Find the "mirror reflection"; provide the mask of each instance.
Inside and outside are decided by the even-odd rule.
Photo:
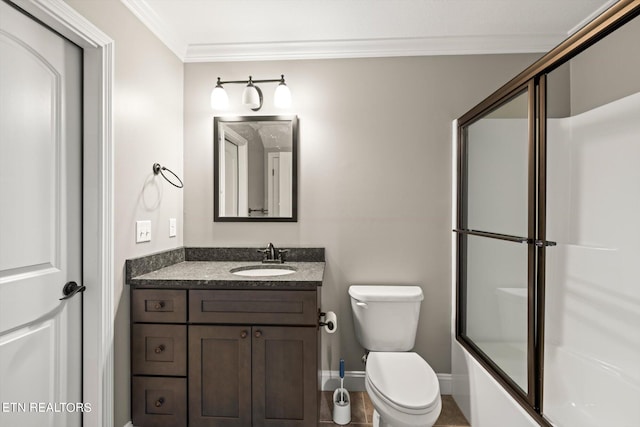
[[[297,116],[243,116],[241,117],[215,117],[214,122],[214,165],[215,169],[214,190],[214,221],[296,221],[297,158]]]

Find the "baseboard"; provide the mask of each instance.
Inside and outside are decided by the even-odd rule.
[[[344,386],[347,390],[354,391],[365,391],[365,371],[345,371]],[[341,386],[340,383],[339,371],[322,370],[321,373],[321,391],[332,391]]]
[[[365,371],[345,371],[344,385],[347,390],[356,391],[365,391]],[[321,390],[326,391],[332,391],[341,386],[340,385],[339,371],[322,370],[321,373]],[[452,394],[452,374],[437,374],[441,394],[449,395]]]
[[[452,374],[446,374],[438,373],[437,375],[439,382],[440,389],[440,393],[443,395],[451,395],[452,393]]]

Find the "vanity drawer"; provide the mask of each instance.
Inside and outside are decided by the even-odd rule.
[[[318,319],[316,291],[260,290],[189,290],[189,323],[219,323],[252,324],[317,325]]]
[[[183,427],[187,425],[187,409],[186,378],[139,377],[132,377],[132,405],[131,412],[133,425],[141,427]]]
[[[131,354],[131,369],[133,375],[153,375],[186,376],[186,357],[187,329],[186,325],[173,325],[133,324],[132,329]]]
[[[145,289],[134,289],[132,292],[132,322],[173,323],[186,322],[186,290],[167,290]]]

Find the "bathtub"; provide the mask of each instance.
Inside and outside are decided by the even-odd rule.
[[[556,347],[547,345],[545,349],[545,374],[543,410],[546,418],[558,427],[601,427],[605,426],[626,427],[637,427],[640,423],[640,382],[630,378],[618,369],[603,362],[577,353],[566,347]]]

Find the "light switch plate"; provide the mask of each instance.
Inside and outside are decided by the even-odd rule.
[[[177,234],[177,225],[176,218],[170,218],[169,221],[169,237],[175,237]]]
[[[136,243],[146,242],[151,241],[151,221],[148,220],[144,221],[136,221]]]

